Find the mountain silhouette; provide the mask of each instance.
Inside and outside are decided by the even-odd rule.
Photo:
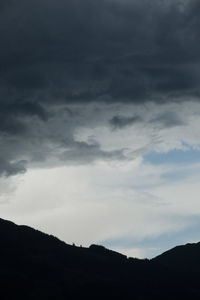
[[[172,268],[170,269],[179,270],[185,272],[193,272],[200,273],[200,242],[198,243],[189,243],[183,246],[178,246],[170,250],[169,250],[158,256],[151,260],[153,261],[163,265]]]
[[[142,260],[134,258],[127,258],[125,255],[109,250],[102,246],[96,245],[92,245],[88,248],[82,247],[78,247],[64,243],[54,236],[45,234],[26,226],[20,226],[6,220],[0,219],[0,291],[2,299],[39,300],[49,300],[53,299],[57,300],[76,299],[138,299],[200,299],[200,286],[199,282],[200,268],[200,243],[176,247],[151,260],[146,259]]]

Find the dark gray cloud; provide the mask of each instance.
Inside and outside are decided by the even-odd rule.
[[[0,27],[1,48],[0,52],[1,68],[1,74],[0,86],[3,94],[11,99],[17,97],[45,102],[58,100],[72,103],[76,102],[101,101],[138,102],[150,100],[169,100],[172,96],[177,99],[187,96],[199,96],[199,61],[200,57],[199,28],[199,20],[200,14],[199,1],[192,0],[186,4],[181,6],[179,1],[170,1],[156,0],[152,3],[144,0],[138,1],[114,1],[109,0],[97,1],[63,0],[58,3],[52,0],[18,1],[11,0],[2,5]]]
[[[163,113],[159,115],[155,118],[150,121],[150,123],[153,123],[158,124],[163,127],[166,128],[174,127],[175,126],[182,126],[186,124],[186,122],[185,120],[180,118],[177,113],[168,111],[168,112]]]
[[[0,134],[1,150],[0,173],[13,174],[24,170],[23,161],[41,161],[63,143],[60,141],[67,136],[68,142],[68,148],[63,150],[64,156],[75,160],[82,156],[82,160],[91,161],[99,157],[120,157],[120,153],[108,153],[102,150],[99,145],[76,144],[74,137],[74,131],[79,121],[71,108],[65,111],[67,118],[65,123],[66,129],[60,128],[58,115],[55,122],[55,113],[58,107],[81,104],[83,109],[90,103],[128,103],[139,104],[151,101],[159,102],[188,100],[192,97],[198,99],[200,90],[200,42],[199,37],[200,3],[196,0],[187,1],[141,0],[126,1],[110,0],[61,0],[57,2],[53,0],[7,0],[0,3]],[[115,128],[122,128],[139,120],[127,117],[114,116],[110,123]],[[167,127],[169,122],[176,122],[170,117],[162,119]],[[62,134],[56,132],[57,126]]]
[[[26,170],[26,161],[22,161],[12,162],[6,161],[4,157],[3,158],[2,160],[0,157],[0,177],[1,175],[8,176],[15,175],[19,173],[24,173]]]
[[[123,148],[122,150],[108,151],[103,151],[98,143],[89,144],[85,142],[79,142],[75,141],[70,143],[70,148],[64,152],[61,156],[61,160],[68,161],[68,162],[72,161],[74,164],[74,162],[78,164],[85,164],[90,163],[94,161],[98,158],[98,159],[109,160],[115,159],[120,160],[126,159],[123,153]]]
[[[124,149],[110,150],[106,150],[102,149],[100,144],[93,138],[89,138],[88,141],[80,141],[76,139],[75,134],[76,129],[84,126],[88,126],[87,114],[82,112],[82,106],[77,109],[69,108],[64,106],[54,109],[51,107],[44,115],[37,105],[34,110],[29,113],[23,114],[21,110],[19,114],[16,109],[16,116],[12,112],[7,113],[7,107],[4,111],[3,118],[0,122],[1,129],[0,136],[1,151],[0,160],[0,175],[7,176],[14,175],[25,172],[27,167],[40,166],[40,167],[60,165],[79,165],[91,163],[97,160],[123,160],[127,159],[124,154]],[[89,115],[93,113],[94,109]]]
[[[112,128],[112,129],[116,130],[114,129],[123,129],[125,127],[130,126],[141,121],[141,117],[137,116],[128,117],[120,116],[114,116],[109,122]]]

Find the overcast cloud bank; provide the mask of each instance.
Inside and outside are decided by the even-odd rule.
[[[90,163],[98,159],[112,160],[117,159],[122,160],[127,158],[124,144],[107,153],[93,135],[89,142],[77,141],[74,136],[80,126],[88,128],[100,126],[110,127],[114,131],[134,125],[139,126],[146,121],[145,109],[139,114],[123,115],[121,111],[124,104],[143,107],[149,101],[161,105],[162,103],[199,101],[199,61],[200,57],[199,28],[200,6],[199,1],[168,1],[156,0],[152,2],[146,1],[97,1],[63,0],[58,3],[52,0],[16,1],[1,1],[0,18],[0,37],[1,41],[0,58],[1,67],[0,74],[0,137],[1,143],[0,174],[11,175],[23,172],[33,162],[60,160],[69,163]],[[182,115],[178,117],[176,111],[167,111],[151,120],[152,124],[166,128],[183,125],[186,121]],[[102,115],[103,109],[109,119],[105,120]],[[115,105],[119,106],[115,114]]]

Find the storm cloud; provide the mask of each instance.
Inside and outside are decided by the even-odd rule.
[[[1,8],[1,48],[0,52],[1,64],[1,80],[0,84],[2,99],[12,101],[20,97],[24,100],[29,99],[42,102],[51,101],[63,101],[69,103],[95,101],[123,101],[138,102],[152,100],[159,101],[168,100],[172,97],[177,99],[199,95],[199,60],[200,56],[199,29],[200,6],[198,1],[181,2],[156,0],[152,4],[148,1],[94,1],[88,0],[84,1],[76,0],[63,1],[56,2],[52,0],[18,1],[11,0],[6,2]]]
[[[127,104],[142,105],[150,101],[158,104],[194,100],[199,101],[200,83],[200,46],[199,35],[200,5],[199,1],[168,1],[156,0],[152,2],[143,0],[138,1],[96,0],[61,0],[57,2],[50,0],[8,1],[1,1],[0,10],[0,135],[1,146],[0,174],[12,175],[18,172],[24,172],[27,162],[33,163],[55,158],[70,163],[87,163],[100,159],[124,159],[124,147],[111,151],[105,151],[95,139],[91,142],[76,141],[75,136],[77,128],[91,126],[98,121],[98,113],[93,109],[93,117],[88,112],[90,119],[83,120],[83,111],[99,105]],[[138,121],[135,117],[122,118],[113,111],[105,122],[115,128],[123,128]],[[167,127],[183,124],[170,114],[156,120]]]

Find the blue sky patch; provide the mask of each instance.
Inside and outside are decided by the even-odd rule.
[[[200,151],[189,148],[191,149],[185,150],[173,150],[166,153],[151,152],[144,156],[144,161],[155,165],[166,164],[188,164],[200,162]]]
[[[129,237],[125,236],[114,239],[103,241],[100,243],[109,248],[125,248],[129,249],[134,248],[148,249],[149,257],[147,258],[152,258],[178,245],[185,244],[189,242],[200,241],[200,216],[194,216],[187,218],[191,220],[191,225],[181,230],[162,234],[157,237],[147,237],[142,240],[138,240],[133,237]]]

